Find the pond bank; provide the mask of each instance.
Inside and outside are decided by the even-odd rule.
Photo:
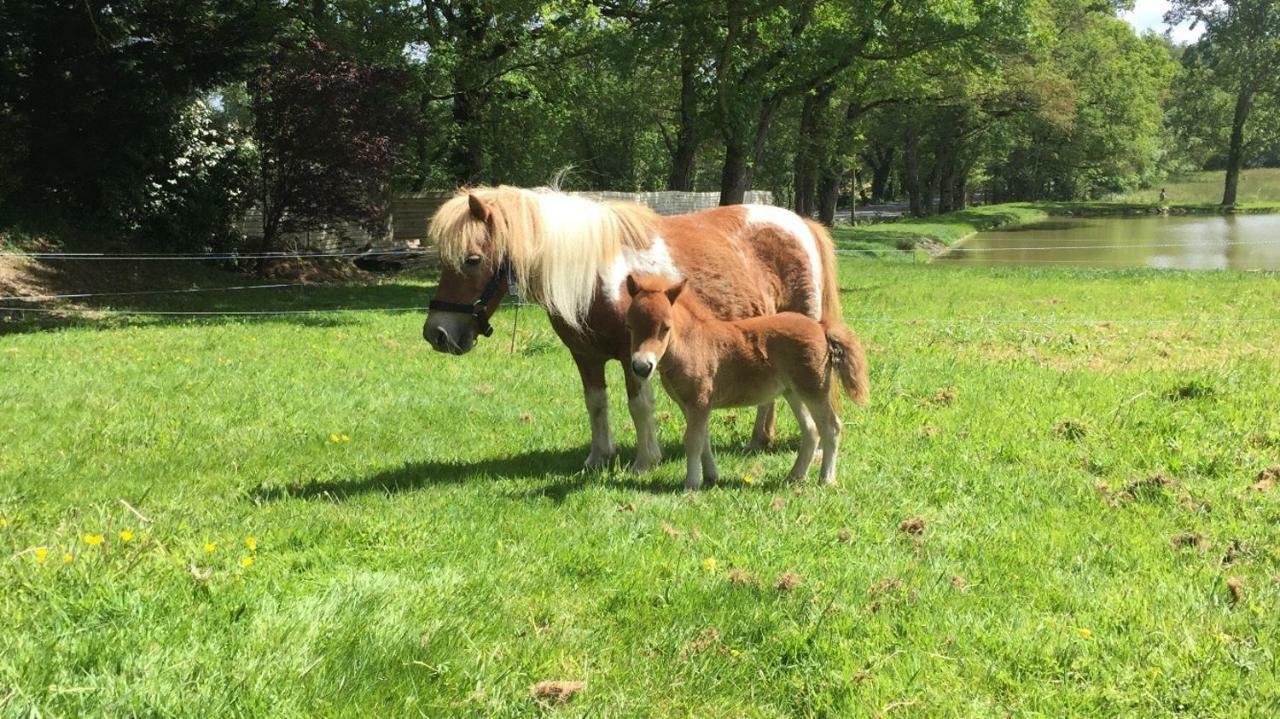
[[[1009,203],[975,207],[956,212],[924,218],[910,218],[897,222],[857,226],[838,226],[832,231],[838,248],[845,251],[875,255],[898,251],[921,250],[932,256],[941,253],[979,232],[1000,229],[1008,229],[1043,221],[1052,216],[1095,217],[1119,216],[1245,214],[1280,213],[1280,202],[1243,203],[1230,210],[1211,204],[1173,204],[1163,207],[1153,204],[1082,201],[1078,202],[1032,202]]]

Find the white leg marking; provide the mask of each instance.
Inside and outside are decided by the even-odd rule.
[[[638,473],[646,472],[661,462],[662,457],[654,414],[654,397],[653,382],[645,381],[640,384],[640,391],[629,402],[629,409],[636,429],[637,441],[637,454],[631,470]]]
[[[801,217],[790,211],[779,207],[764,205],[745,205],[746,213],[746,223],[751,224],[772,224],[792,235],[804,251],[810,263],[813,291],[811,299],[811,314],[815,320],[820,318],[823,293],[821,260],[818,250],[816,237]]]
[[[611,461],[614,453],[614,447],[610,432],[607,395],[605,389],[586,389],[585,398],[591,429],[592,438],[591,449],[585,464],[588,468],[597,468],[605,466]]]

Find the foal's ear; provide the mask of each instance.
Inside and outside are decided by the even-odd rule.
[[[687,282],[687,278],[686,278],[673,285],[666,290],[666,294],[670,302],[674,304],[686,286]]]
[[[639,291],[638,285],[633,275],[628,274],[626,278],[626,288],[629,296],[634,297]]]
[[[475,194],[468,193],[468,201],[470,213],[474,219],[483,222],[487,222],[491,215],[491,211],[487,204]]]

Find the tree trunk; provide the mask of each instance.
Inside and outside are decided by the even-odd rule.
[[[672,165],[667,184],[668,190],[693,191],[696,171],[697,137],[696,131],[697,111],[697,57],[693,47],[693,43],[686,32],[681,39],[681,88],[679,114],[679,126],[672,158]]]
[[[1251,104],[1253,93],[1251,88],[1246,85],[1241,88],[1238,95],[1233,118],[1229,151],[1227,161],[1225,186],[1222,205],[1228,207],[1236,205],[1239,177],[1244,159],[1244,127],[1251,109]]]
[[[872,203],[882,203],[891,198],[889,192],[893,165],[894,151],[893,147],[874,150],[868,157],[868,163],[871,167],[872,173],[870,192]]]
[[[745,193],[750,185],[750,175],[748,171],[748,151],[742,144],[726,141],[725,154],[722,170],[720,205],[729,205],[742,204],[745,198]]]
[[[828,85],[806,95],[803,104],[799,122],[798,143],[794,163],[794,174],[795,196],[794,210],[802,216],[810,217],[817,208],[818,158],[823,149],[822,115],[830,95],[834,88]]]
[[[823,172],[818,185],[817,209],[819,222],[829,227],[834,224],[834,218],[839,196],[842,178],[838,173],[829,169]]]
[[[923,201],[919,170],[919,142],[918,135],[914,127],[908,125],[905,131],[904,140],[904,156],[902,178],[903,189],[907,195],[909,203],[909,211],[913,216],[922,217],[926,214],[925,205]]]

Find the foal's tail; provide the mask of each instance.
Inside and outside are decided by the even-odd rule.
[[[869,371],[864,349],[860,341],[852,331],[841,322],[824,320],[820,321],[825,331],[829,350],[829,362],[846,394],[857,404],[866,404],[869,399]],[[831,389],[833,401],[838,393],[836,384],[832,382]]]

